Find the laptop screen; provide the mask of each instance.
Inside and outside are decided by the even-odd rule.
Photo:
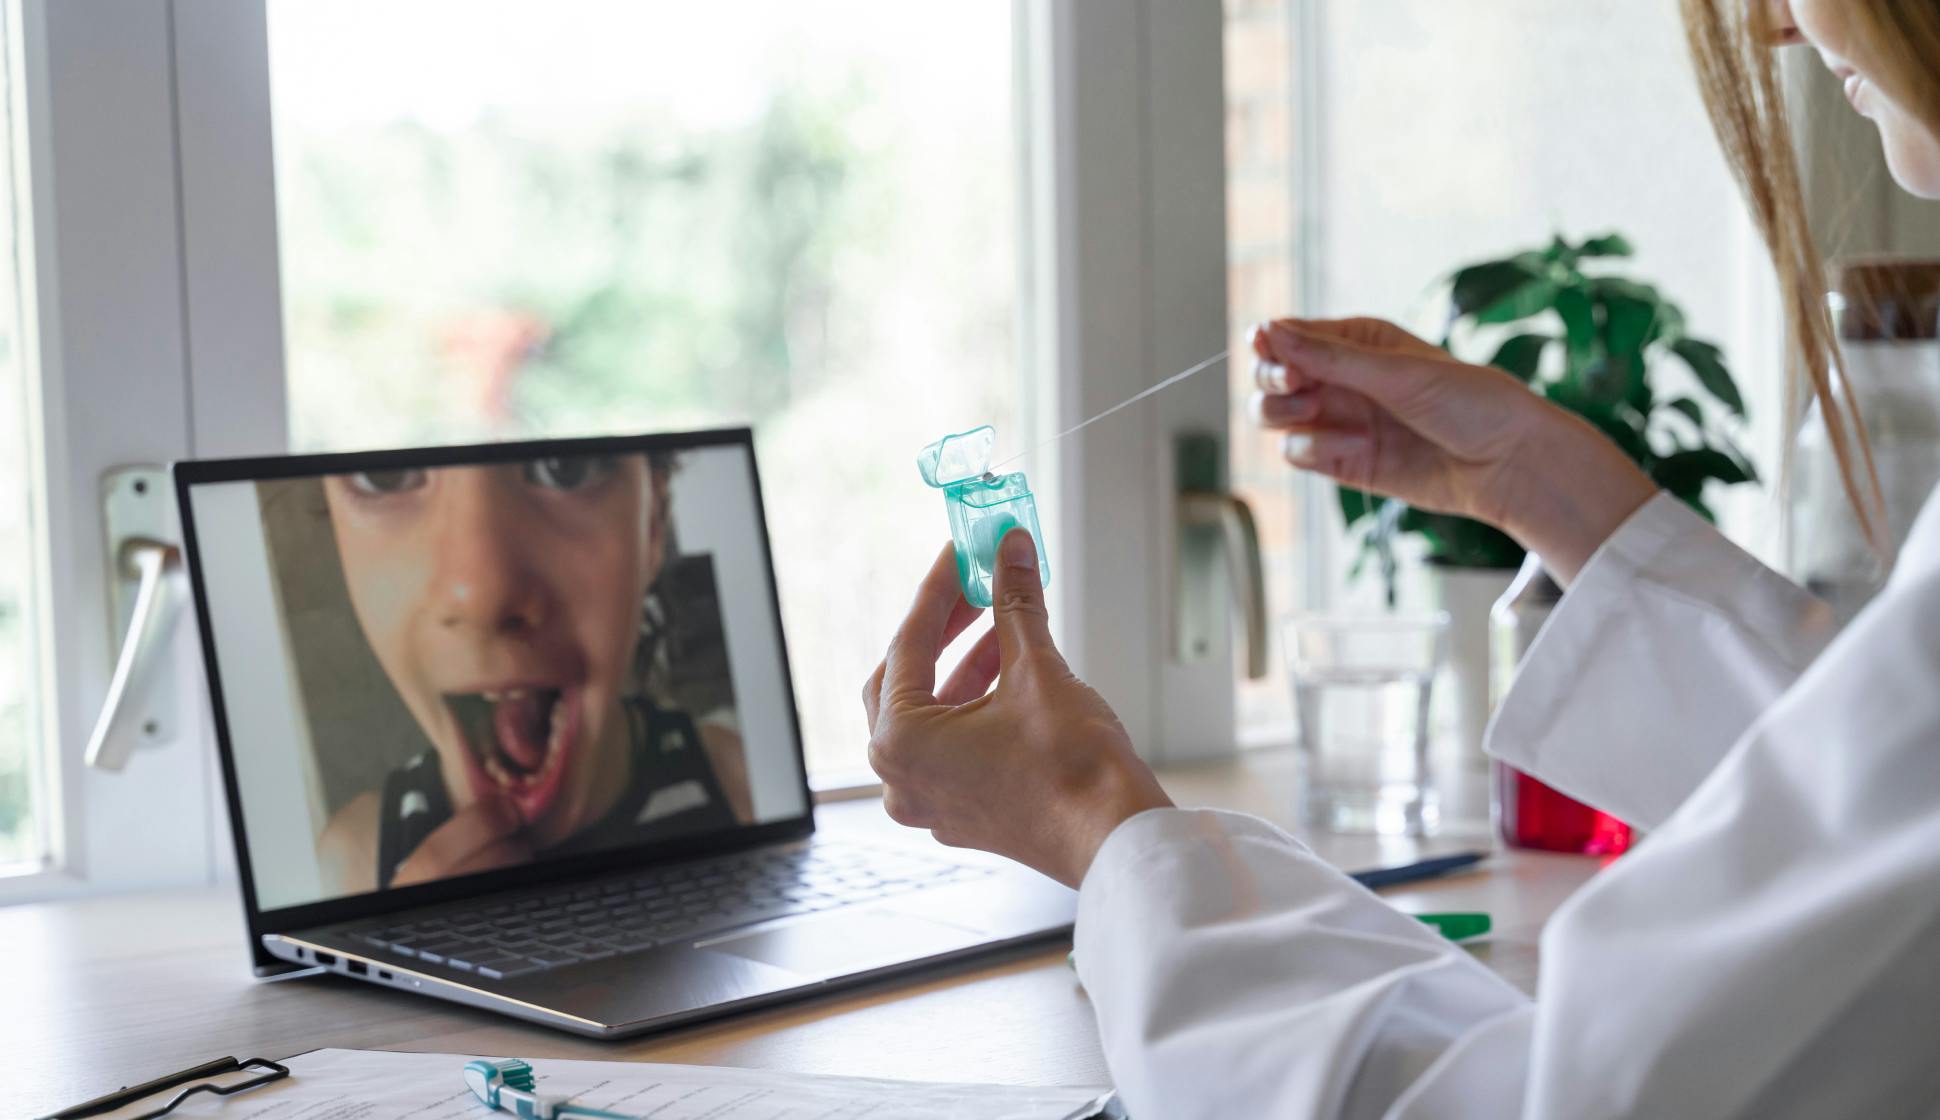
[[[743,436],[731,442],[573,441],[534,445],[510,460],[505,449],[472,449],[479,459],[454,462],[451,451],[322,458],[320,473],[184,484],[256,906],[275,910],[566,857],[666,842],[803,817],[807,810],[801,756],[750,449]]]

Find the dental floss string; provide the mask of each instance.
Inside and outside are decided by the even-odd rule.
[[[1006,465],[1051,445],[1115,413],[1196,375],[1229,357],[1231,352],[1228,348],[1181,371],[1049,438],[1031,448],[1019,452],[989,467],[992,472]]]

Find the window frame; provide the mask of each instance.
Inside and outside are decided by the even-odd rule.
[[[1033,432],[1040,441],[1227,347],[1223,6],[1146,0],[1021,0],[1022,128],[1030,274],[1025,285],[1027,372],[1035,389]],[[1204,660],[1187,664],[1172,656],[1178,527],[1173,436],[1189,432],[1212,434],[1225,446],[1229,420],[1225,367],[1218,365],[1095,430],[1063,441],[1034,467],[1045,490],[1055,631],[1073,668],[1111,703],[1141,754],[1156,764],[1224,757],[1234,752],[1236,696],[1231,634]]]
[[[192,620],[185,612],[173,638],[175,737],[138,752],[121,773],[88,770],[80,760],[113,664],[99,485],[103,472],[120,465],[281,450],[286,444],[281,381],[257,373],[282,367],[266,100],[252,117],[247,99],[224,103],[267,72],[261,7],[196,1],[104,7],[47,0],[14,0],[21,32],[16,71],[25,107],[29,228],[29,354],[38,368],[29,405],[39,523],[35,662],[40,685],[37,715],[48,854],[42,871],[0,879],[0,901],[211,882],[230,863]]]
[[[112,665],[98,479],[113,465],[288,451],[271,115],[266,0],[169,0],[131,7],[14,0],[19,17],[33,255],[29,298],[39,358],[30,410],[40,525],[36,658],[51,859],[45,872],[0,879],[0,903],[83,892],[205,883],[234,877],[191,617],[176,629],[179,732],[174,742],[140,751],[121,774],[85,770],[80,757]],[[1020,167],[1019,363],[1030,430],[1039,441],[1226,346],[1222,13],[1218,5],[1170,5],[1161,0],[1014,0]],[[1053,619],[1072,663],[1115,704],[1140,750],[1157,762],[1225,754],[1234,749],[1231,651],[1188,666],[1170,657],[1174,524],[1172,432],[1227,432],[1226,380],[1212,371],[1116,418],[1124,425],[1064,441],[1029,467],[1043,502],[1053,568]]]

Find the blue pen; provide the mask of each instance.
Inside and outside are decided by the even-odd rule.
[[[577,1117],[592,1120],[633,1120],[622,1114],[572,1105],[569,1096],[543,1095],[536,1092],[536,1077],[530,1064],[520,1059],[485,1060],[468,1061],[463,1070],[464,1080],[478,1098],[492,1108],[510,1112],[524,1120],[570,1120]]]
[[[1487,853],[1470,851],[1391,868],[1383,868],[1351,873],[1350,877],[1369,889],[1378,889],[1432,878],[1472,866],[1486,858]]]

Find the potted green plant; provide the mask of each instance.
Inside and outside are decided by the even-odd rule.
[[[1758,477],[1746,455],[1714,420],[1719,409],[1742,420],[1746,407],[1718,346],[1688,334],[1683,311],[1649,284],[1612,274],[1604,263],[1632,256],[1632,245],[1620,235],[1610,234],[1572,244],[1559,236],[1546,247],[1460,268],[1449,280],[1449,312],[1441,346],[1474,362],[1482,359],[1592,423],[1634,459],[1661,487],[1712,519],[1703,494],[1708,483],[1739,484]],[[1395,543],[1406,534],[1422,538],[1439,603],[1451,616],[1451,660],[1455,721],[1466,751],[1477,758],[1488,711],[1488,610],[1524,560],[1524,550],[1505,534],[1485,524],[1340,487],[1338,500],[1349,527],[1364,527],[1362,559],[1378,563],[1392,605],[1396,578]],[[1666,391],[1665,366],[1684,366],[1692,376],[1690,391]]]

